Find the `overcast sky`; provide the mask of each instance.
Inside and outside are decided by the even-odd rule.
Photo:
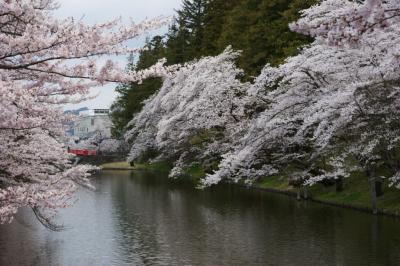
[[[57,0],[61,5],[60,9],[57,12],[57,16],[62,17],[73,17],[77,19],[81,19],[90,24],[106,21],[115,18],[122,17],[123,21],[128,22],[131,17],[136,22],[149,18],[156,17],[161,15],[166,16],[171,16],[174,14],[174,10],[179,8],[181,4],[181,0]],[[76,105],[70,105],[65,107],[65,109],[78,108],[86,106],[90,108],[109,108],[116,96],[116,93],[114,92],[115,84],[106,85],[108,86],[93,90],[93,94],[100,94],[96,99]],[[129,44],[133,46],[143,46],[146,35],[141,38]],[[116,59],[125,63],[125,57]],[[166,30],[165,28],[155,33],[162,33]]]

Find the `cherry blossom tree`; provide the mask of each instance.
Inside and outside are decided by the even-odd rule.
[[[399,50],[400,2],[396,0],[381,1],[377,0],[367,0],[360,3],[355,3],[347,1],[326,1],[304,12],[304,17],[297,22],[291,25],[293,30],[314,36],[318,39],[334,47],[346,49],[350,52],[355,53],[362,51],[367,63],[362,65],[359,69],[350,69],[362,73],[361,79],[349,83],[355,87],[352,94],[347,97],[353,97],[358,109],[358,115],[349,116],[349,123],[340,130],[347,132],[347,136],[353,136],[353,141],[347,148],[352,155],[356,157],[370,180],[373,209],[376,213],[376,169],[384,167],[392,174],[390,178],[392,184],[399,188],[399,158],[398,154],[399,118]]]
[[[351,46],[363,43],[367,36],[373,36],[378,32],[384,32],[389,33],[400,20],[400,9],[398,0],[370,0],[360,1],[338,0],[323,0],[320,4],[303,11],[303,17],[296,22],[290,25],[291,29],[298,32],[315,37],[319,36],[324,38],[328,44],[336,46],[346,45]]]
[[[126,41],[165,24],[168,20],[161,18],[148,20],[136,25],[124,26],[117,20],[92,26],[85,25],[83,22],[72,19],[58,19],[52,13],[58,6],[54,0],[5,0],[0,3],[0,151],[0,222],[11,222],[14,215],[22,207],[32,208],[40,221],[51,228],[56,229],[51,222],[58,209],[70,205],[77,185],[90,186],[88,178],[93,166],[73,165],[62,142],[64,131],[62,123],[72,119],[62,113],[61,104],[81,101],[88,98],[90,88],[109,82],[134,82],[150,76],[167,76],[171,69],[163,67],[163,62],[143,71],[127,73],[111,60],[101,64],[102,56],[125,54],[134,51],[126,46]]]
[[[75,141],[74,137],[70,138],[68,142],[68,147],[74,149],[82,149],[95,150],[102,154],[109,154],[118,153],[125,154],[129,149],[126,148],[126,143],[121,139],[115,139],[101,131],[95,131],[90,137],[83,139],[79,139],[79,141]]]
[[[239,55],[228,47],[221,55],[214,57],[208,57],[181,67],[176,73],[165,81],[161,89],[146,102],[142,111],[134,117],[130,124],[133,128],[125,135],[133,144],[128,161],[134,161],[150,150],[157,151],[160,157],[174,160],[176,168],[171,172],[171,176],[175,176],[182,172],[182,168],[191,163],[203,161],[207,158],[214,158],[225,152],[231,145],[235,138],[234,135],[243,129],[244,117],[246,117],[244,105],[246,101],[246,83],[242,84],[236,77],[242,73],[234,64],[234,59]]]

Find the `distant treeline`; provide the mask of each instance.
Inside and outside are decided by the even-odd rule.
[[[188,62],[206,56],[212,56],[220,54],[227,46],[231,45],[233,49],[242,51],[242,55],[238,58],[237,65],[244,70],[243,80],[249,80],[258,75],[262,68],[268,63],[272,65],[279,65],[288,57],[296,54],[300,47],[310,42],[311,38],[289,31],[288,24],[299,17],[299,11],[305,9],[319,1],[316,0],[183,0],[181,9],[176,11],[176,15],[173,22],[165,36],[157,36],[146,41],[145,50],[140,52],[137,62],[132,55],[126,68],[138,70],[144,69],[152,65],[162,58],[166,58],[169,65]],[[161,87],[162,81],[157,78],[151,78],[140,84],[120,85],[117,89],[119,96],[112,106],[111,113],[114,126],[113,131],[114,136],[118,137],[122,135],[133,115],[141,110],[143,101],[149,97]]]

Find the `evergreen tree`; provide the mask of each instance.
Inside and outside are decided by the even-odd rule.
[[[205,8],[203,31],[203,35],[201,49],[201,55],[216,55],[220,53],[224,48],[219,47],[217,40],[219,39],[222,33],[223,26],[226,22],[226,18],[228,13],[238,4],[239,0],[233,0],[229,1],[221,0],[213,0],[208,2]]]
[[[201,28],[204,22],[205,8],[207,1],[205,0],[183,0],[182,7],[182,9],[177,11],[178,17],[179,17],[183,20],[186,27],[193,35],[197,34],[200,29],[201,31]]]
[[[184,23],[182,19],[175,18],[174,21],[167,34],[166,33],[167,40],[165,44],[166,52],[165,56],[166,56],[168,64],[177,64],[186,62],[192,59],[189,55],[189,49],[190,45],[189,42],[190,34]]]
[[[234,49],[240,50],[244,51],[239,60],[239,66],[244,69],[248,76],[256,76],[267,62],[276,65],[282,63],[284,59],[296,53],[299,47],[309,42],[310,38],[294,33],[289,29],[288,24],[297,18],[298,11],[316,2],[315,0],[304,1],[300,0],[240,0],[238,4],[227,14],[226,21],[221,32],[221,36],[218,40],[219,51],[223,50],[227,45],[232,45]]]
[[[141,110],[142,106],[142,102],[152,95],[156,91],[161,87],[162,82],[160,78],[149,78],[140,83],[133,83],[129,85],[120,85],[115,89],[118,94],[118,97],[111,107],[111,117],[113,124],[112,133],[114,137],[120,137],[123,133],[128,122],[132,119],[133,115]],[[138,61],[135,65],[135,57],[130,56],[127,68],[130,69],[139,70],[147,68],[157,62],[159,59],[164,57],[165,53],[165,49],[163,39],[161,36],[156,36],[152,39],[146,41],[145,49],[141,51]]]
[[[186,57],[190,60],[201,56],[201,48],[202,40],[204,35],[203,30],[205,15],[206,4],[210,2],[206,0],[183,0],[182,6],[181,10],[177,11],[180,27],[183,31],[187,31],[188,35],[186,40],[189,45],[187,51],[188,53]]]

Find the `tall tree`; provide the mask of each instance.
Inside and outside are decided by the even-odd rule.
[[[204,55],[216,55],[221,52],[221,47],[218,42],[223,30],[224,26],[226,23],[227,16],[234,7],[238,4],[240,0],[233,0],[229,1],[219,0],[212,0],[207,3],[205,7],[204,21],[201,54]],[[224,50],[227,47],[223,47]]]
[[[183,30],[188,30],[189,34],[190,34],[189,43],[191,57],[193,58],[198,56],[201,50],[201,46],[202,40],[204,35],[203,30],[205,16],[205,12],[206,6],[209,1],[205,0],[183,0],[181,9],[177,11],[178,16],[180,21],[180,25]]]
[[[257,76],[268,61],[273,65],[277,65],[283,62],[285,58],[295,54],[299,46],[309,43],[310,39],[302,35],[291,32],[287,25],[299,16],[298,12],[316,2],[312,0],[308,1],[278,0],[267,1],[259,0],[242,0],[226,15],[226,22],[223,26],[218,43],[219,51],[228,45],[232,45],[234,49],[242,50],[243,54],[238,61],[239,66],[245,70],[249,77]]]

